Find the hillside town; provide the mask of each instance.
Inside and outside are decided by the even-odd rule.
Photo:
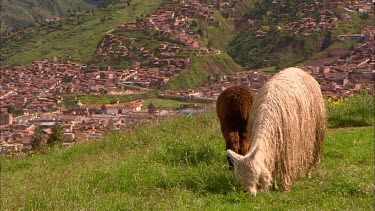
[[[95,55],[97,61],[116,60],[133,62],[131,67],[124,69],[83,64],[55,57],[42,59],[25,66],[13,66],[0,69],[0,106],[0,142],[2,151],[27,152],[31,150],[31,140],[37,127],[41,128],[45,139],[52,133],[52,127],[58,123],[63,131],[64,145],[72,145],[78,141],[101,139],[107,131],[130,128],[144,121],[152,121],[163,116],[183,114],[182,110],[199,111],[204,109],[194,103],[207,103],[211,108],[222,91],[234,85],[245,85],[256,91],[275,73],[261,69],[246,70],[224,75],[219,75],[213,80],[199,87],[183,90],[159,90],[159,98],[178,100],[185,103],[180,109],[167,107],[151,112],[143,99],[135,99],[128,102],[115,102],[111,104],[85,104],[76,95],[125,95],[144,94],[166,83],[183,72],[188,71],[192,63],[192,58],[210,54],[221,54],[220,50],[213,49],[201,42],[199,34],[191,30],[190,22],[194,17],[209,22],[215,23],[215,11],[232,6],[242,1],[229,1],[211,0],[212,4],[200,3],[206,1],[195,1],[171,0],[170,4],[183,4],[178,13],[168,8],[158,8],[155,13],[138,20],[120,24],[105,35],[98,45]],[[355,44],[352,50],[327,51],[326,59],[300,68],[307,70],[319,83],[324,97],[349,97],[359,90],[367,90],[370,94],[374,93],[375,70],[374,27],[365,25],[358,34],[342,34],[337,39],[342,42],[348,39],[362,40]],[[367,1],[348,1],[344,6],[342,0],[318,7],[326,7],[318,19],[304,18],[299,22],[287,23],[280,27],[291,28],[307,37],[311,31],[326,30],[337,30],[337,21],[349,19],[352,12],[371,12],[371,4]],[[141,31],[154,30],[157,38],[168,37],[167,41],[155,41],[142,38],[123,36],[128,31]],[[337,17],[329,9],[345,6],[349,11]],[[305,15],[317,8],[318,5],[304,5],[300,15]],[[257,31],[257,38],[261,39],[268,34],[264,31]],[[257,25],[257,20],[248,20],[253,26]],[[20,113],[16,116],[10,112],[10,108]],[[156,43],[155,49],[149,48]]]

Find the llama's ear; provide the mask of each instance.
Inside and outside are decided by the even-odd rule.
[[[258,146],[256,146],[251,152],[246,155],[246,159],[247,158],[253,159],[257,153],[258,151]]]
[[[239,161],[243,160],[243,156],[239,154],[238,154],[235,152],[229,149],[227,151],[227,156],[232,160],[234,164],[238,162]]]

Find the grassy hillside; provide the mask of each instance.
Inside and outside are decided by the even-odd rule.
[[[235,20],[230,18],[224,18],[219,11],[216,10],[214,15],[215,21],[207,22],[201,22],[200,27],[200,28],[203,32],[203,37],[202,35],[201,40],[204,42],[211,48],[219,49],[223,51],[228,47],[229,39],[230,34],[234,32],[235,30]]]
[[[47,19],[56,16],[60,16],[67,15],[69,11],[73,12],[79,9],[86,9],[90,7],[90,6],[94,7],[94,5],[81,0],[76,1],[72,0],[65,1],[61,0],[44,1],[36,0],[4,0],[0,3],[2,4],[1,21],[1,33],[12,31],[16,31],[22,29],[27,26],[35,25],[35,23],[42,23]]]
[[[105,141],[97,143],[81,143],[71,148],[56,149],[44,155],[15,159],[1,159],[2,210],[63,210],[118,210],[122,209],[137,210],[231,210],[235,209],[246,210],[311,210],[373,210],[374,152],[373,134],[375,128],[369,127],[329,130],[326,137],[323,162],[311,179],[299,178],[295,183],[291,191],[284,193],[278,190],[262,193],[254,198],[242,192],[237,185],[232,171],[228,169],[225,153],[225,145],[220,132],[219,123],[214,113],[180,116],[163,120],[154,124],[146,124],[128,133],[111,134]]]
[[[200,56],[192,58],[192,64],[188,71],[182,73],[176,77],[172,78],[171,81],[163,88],[176,90],[180,89],[191,88],[196,87],[208,82],[214,78],[211,76],[219,75],[232,72],[239,71],[241,70],[241,67],[234,62],[232,58],[225,53],[220,54],[213,54]]]
[[[203,41],[211,47],[222,50],[223,51],[227,50],[229,44],[231,40],[231,35],[236,32],[239,23],[243,18],[247,12],[251,11],[255,6],[255,0],[247,0],[243,1],[240,1],[232,5],[233,1],[227,8],[214,9],[215,13],[213,15],[213,20],[208,22],[204,21],[200,22],[200,28],[203,33],[201,40]]]
[[[98,44],[106,32],[115,28],[119,23],[131,21],[142,15],[153,12],[160,4],[163,0],[151,1],[137,1],[133,0],[130,6],[125,3],[111,5],[104,9],[100,9],[78,13],[74,16],[63,20],[64,24],[60,23],[52,24],[40,27],[33,31],[29,32],[21,37],[17,41],[13,41],[9,44],[3,45],[0,56],[3,62],[2,66],[5,67],[16,64],[21,65],[25,65],[37,60],[44,58],[50,58],[54,56],[61,58],[84,63],[92,60]],[[50,32],[44,28],[57,28],[57,30]]]
[[[75,12],[83,10],[92,9],[99,5],[102,5],[109,2],[115,2],[111,0],[54,0],[47,0],[49,1],[41,0],[3,0],[1,3],[1,33],[6,33],[10,31],[17,31],[27,27],[35,25],[35,23],[43,23],[46,19],[51,18],[57,16],[65,16],[70,15]]]
[[[335,45],[340,45],[340,41],[336,39],[337,35],[344,34],[357,33],[366,25],[374,25],[374,23],[368,21],[373,20],[373,15],[367,16],[352,12],[350,20],[339,20],[332,25],[337,25],[337,29],[331,30],[319,30],[303,29],[296,31],[295,27],[287,28],[281,27],[285,23],[289,23],[299,21],[302,17],[297,16],[297,14],[304,4],[313,2],[309,1],[291,2],[283,4],[279,4],[277,9],[277,4],[271,3],[276,1],[260,1],[261,3],[248,11],[244,19],[256,20],[258,22],[252,21],[248,22],[242,21],[241,28],[234,33],[231,37],[227,49],[228,54],[234,58],[235,62],[244,67],[251,68],[260,68],[264,67],[275,66],[279,69],[283,67],[292,66],[303,63],[304,61],[309,60],[313,57],[317,57],[326,49],[331,48],[335,49]],[[346,12],[342,9],[333,10],[337,18],[341,14]],[[316,9],[309,17],[317,18],[319,13]],[[268,34],[263,38],[257,38],[260,32]],[[265,16],[266,12],[272,9],[275,11],[271,15]],[[342,49],[345,50],[351,49],[352,45]]]

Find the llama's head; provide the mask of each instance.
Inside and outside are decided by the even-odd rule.
[[[244,156],[240,155],[236,153],[231,150],[227,150],[227,154],[229,158],[233,161],[234,166],[234,170],[236,179],[240,186],[246,189],[247,192],[254,196],[258,195],[257,194],[257,190],[260,189],[267,190],[271,184],[272,178],[271,174],[268,169],[264,165],[262,158],[263,156],[261,150],[259,153],[257,147],[256,149]]]

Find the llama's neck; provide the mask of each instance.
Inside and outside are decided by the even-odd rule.
[[[264,89],[262,93],[258,93],[259,97],[253,106],[251,114],[249,118],[250,119],[249,128],[251,145],[249,151],[258,147],[264,154],[264,158],[262,162],[264,161],[266,167],[270,169],[274,167],[274,159],[276,155],[277,151],[277,146],[280,139],[283,135],[280,126],[283,125],[281,116],[282,114],[280,109],[282,109],[281,102],[283,102],[283,96],[277,95],[275,94],[275,90],[280,89],[273,84],[268,84],[268,89]]]
[[[276,151],[276,145],[275,141],[277,140],[277,135],[276,129],[264,126],[259,125],[258,129],[253,136],[252,143],[249,152],[251,152],[255,149],[259,150],[260,151],[262,156],[259,157],[258,162],[262,162],[265,167],[271,171],[272,171],[274,164],[274,159]]]

